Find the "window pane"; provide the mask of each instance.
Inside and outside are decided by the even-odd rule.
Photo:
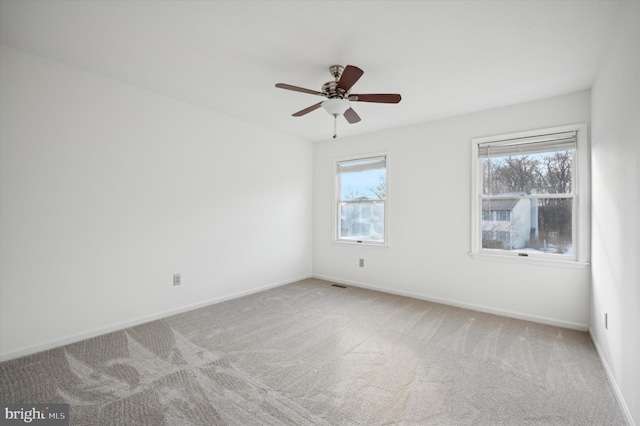
[[[385,200],[386,188],[385,169],[375,169],[365,171],[345,173],[340,173],[340,200]]]
[[[384,202],[354,202],[346,203],[342,202],[340,204],[339,219],[339,238],[343,239],[375,241],[384,242]]]
[[[482,248],[486,249],[507,250],[543,254],[573,255],[572,236],[572,216],[573,200],[569,198],[543,198],[539,199],[519,198],[494,200],[488,199],[482,200]]]
[[[503,194],[553,194],[572,193],[572,169],[573,151],[560,151],[535,154],[517,155],[487,158],[483,159],[483,194],[490,194],[494,195]]]

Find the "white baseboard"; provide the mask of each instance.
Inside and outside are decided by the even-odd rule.
[[[617,382],[600,346],[590,328],[589,330],[589,334],[605,372],[605,374],[610,384],[615,397],[625,418],[625,419],[630,426],[636,426],[628,406],[617,383]]]
[[[448,305],[471,310],[503,316],[549,325],[582,331],[588,331],[589,327],[585,324],[532,315],[511,311],[493,308],[480,305],[471,304],[443,298],[435,297],[427,295],[391,289],[349,280],[344,280],[339,278],[322,275],[314,274],[314,278],[321,279],[342,284],[345,284],[392,294]]]
[[[101,335],[112,332],[117,331],[145,323],[188,311],[230,300],[245,296],[302,280],[307,278],[311,278],[311,274],[267,285],[215,298],[189,305],[145,316],[104,327],[49,341],[40,344],[27,347],[0,355],[0,362],[36,353]]]

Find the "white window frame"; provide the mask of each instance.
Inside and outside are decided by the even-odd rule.
[[[590,154],[588,140],[588,127],[586,123],[568,125],[492,136],[473,138],[471,144],[471,255],[474,259],[485,260],[496,260],[519,263],[576,268],[584,268],[589,264],[590,244]],[[558,256],[540,254],[524,253],[514,250],[508,251],[482,249],[482,160],[479,156],[479,145],[494,142],[498,143],[516,139],[545,137],[547,135],[576,131],[576,154],[572,164],[574,177],[572,186],[573,196],[572,234],[574,251],[573,257]]]
[[[389,247],[389,202],[390,184],[389,186],[390,164],[389,153],[385,151],[335,158],[333,164],[334,186],[333,219],[333,241],[336,243],[363,246]],[[363,160],[371,158],[377,158],[380,157],[385,157],[385,199],[383,200],[384,206],[384,234],[383,241],[343,239],[339,237],[340,221],[340,174],[338,170],[338,165],[343,162]]]

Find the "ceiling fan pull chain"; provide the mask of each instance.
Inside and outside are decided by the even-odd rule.
[[[337,137],[337,114],[334,114],[334,133],[333,138],[336,139]]]

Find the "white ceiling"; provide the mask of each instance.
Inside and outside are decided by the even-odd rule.
[[[353,93],[400,93],[403,98],[399,105],[356,103],[352,105],[363,121],[350,125],[342,118],[337,125],[340,138],[573,92],[591,87],[615,29],[619,1],[491,1],[487,0],[467,1],[186,1],[0,0],[0,41],[7,45],[270,128],[313,142],[331,139],[334,119],[321,109],[299,118],[290,117],[294,112],[318,102],[324,98],[275,88],[275,83],[282,82],[319,91],[323,83],[332,79],[327,69],[331,64],[356,65],[365,71],[353,89]]]

